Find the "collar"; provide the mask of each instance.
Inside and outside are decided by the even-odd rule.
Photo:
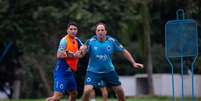
[[[109,36],[107,35],[106,34],[106,38],[104,42],[108,40]],[[99,41],[97,35],[94,36],[97,41]]]

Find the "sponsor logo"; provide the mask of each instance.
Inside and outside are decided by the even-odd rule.
[[[108,60],[108,59],[107,55],[96,55],[96,58],[99,60],[104,61]]]

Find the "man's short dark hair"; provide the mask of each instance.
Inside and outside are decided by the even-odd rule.
[[[108,30],[107,25],[103,22],[99,22],[96,24],[96,28],[94,29],[96,29],[98,25],[103,25],[105,28],[105,30]]]
[[[78,25],[74,22],[69,22],[67,26],[68,29],[71,25],[78,27]]]

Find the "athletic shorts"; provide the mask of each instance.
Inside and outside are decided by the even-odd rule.
[[[88,71],[87,72],[85,80],[85,85],[91,85],[96,88],[101,88],[103,86],[110,87],[114,86],[118,86],[121,85],[120,80],[119,82],[119,78],[116,72],[114,71],[113,71],[106,73],[96,73]],[[103,83],[105,84],[100,84]]]
[[[75,76],[70,76],[67,78],[66,76],[65,78],[61,77],[55,77],[54,80],[54,92],[59,92],[63,94],[67,92],[76,91],[77,91],[77,86],[76,81],[74,77]]]

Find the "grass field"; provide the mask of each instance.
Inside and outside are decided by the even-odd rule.
[[[172,99],[168,97],[138,97],[134,98],[127,98],[126,101],[172,101]],[[19,100],[0,100],[1,101],[43,101],[46,99],[21,99]],[[192,101],[192,99],[190,98],[185,98],[185,100],[184,101]],[[116,99],[110,99],[107,101],[119,101]],[[102,99],[101,98],[97,98],[97,101],[102,101]],[[201,98],[197,98],[196,101],[201,101]],[[61,101],[68,101],[66,99],[62,99]],[[176,101],[182,101],[181,99],[177,99]],[[81,101],[79,98],[77,101]]]

